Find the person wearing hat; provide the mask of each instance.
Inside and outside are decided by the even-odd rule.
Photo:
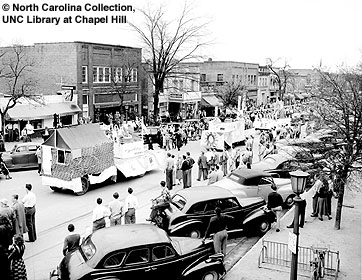
[[[0,200],[0,214],[1,216],[5,216],[11,223],[11,224],[13,223],[13,219],[14,215],[13,211],[8,205],[8,200],[5,198],[4,198]]]
[[[36,201],[36,197],[34,193],[32,191],[32,185],[30,184],[26,184],[25,189],[26,187],[26,193],[27,193],[22,200],[23,204],[24,204],[25,210],[26,225],[28,229],[28,234],[29,240],[24,240],[27,242],[34,242],[37,238],[36,233],[35,220],[35,216],[36,208],[35,210]]]
[[[136,220],[135,211],[138,206],[138,201],[137,197],[133,195],[133,190],[130,186],[128,189],[128,194],[126,198],[125,199],[125,224],[135,224],[136,222]]]

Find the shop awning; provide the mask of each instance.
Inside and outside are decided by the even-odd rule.
[[[60,102],[58,103],[49,103],[44,105],[38,104],[17,104],[12,108],[8,110],[7,115],[7,120],[28,120],[43,119],[47,119],[52,118],[55,113],[62,117],[68,115],[73,115],[81,112],[80,108],[76,104],[69,102]]]
[[[222,106],[222,102],[215,96],[213,95],[209,95],[211,96],[202,96],[201,103],[200,105],[206,107],[211,107]]]

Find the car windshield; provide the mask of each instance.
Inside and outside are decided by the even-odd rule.
[[[178,194],[177,194],[172,197],[172,204],[176,206],[181,212],[186,204],[186,199],[182,196]]]
[[[86,260],[90,260],[95,254],[96,253],[96,249],[93,243],[90,238],[87,238],[80,247],[81,251],[83,255]]]

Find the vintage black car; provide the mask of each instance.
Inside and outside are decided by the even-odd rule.
[[[64,280],[77,279],[120,279],[124,280],[131,279],[155,279],[159,280],[178,279],[196,280],[213,279],[211,280],[222,279],[225,274],[225,269],[221,259],[215,257],[212,239],[204,242],[200,239],[185,237],[169,237],[166,232],[151,224],[133,224],[104,228],[96,231],[84,240],[79,249],[65,256],[59,266],[57,272],[53,271],[50,277]]]
[[[27,142],[25,143],[20,143],[14,146],[12,150],[8,152],[3,153],[2,157],[6,165],[9,170],[26,169],[33,169],[38,168],[38,162],[36,154],[37,149],[41,145],[38,143]]]
[[[270,228],[271,224],[275,221],[275,214],[264,207],[266,203],[264,199],[259,197],[253,198],[238,198],[229,190],[217,187],[207,186],[204,187],[195,187],[179,190],[172,198],[170,205],[165,211],[168,217],[168,231],[170,235],[179,236],[188,236],[196,238],[203,237],[211,217],[215,215],[215,208],[220,207],[222,212],[235,218],[233,224],[228,226],[228,231],[242,230],[250,233],[265,234]]]

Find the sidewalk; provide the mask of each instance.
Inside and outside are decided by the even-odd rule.
[[[299,246],[310,247],[310,246],[321,247],[328,247],[332,251],[339,251],[340,255],[340,271],[338,275],[338,279],[358,280],[361,279],[361,232],[362,194],[355,191],[345,190],[344,203],[347,207],[343,207],[342,211],[341,230],[334,230],[336,204],[337,200],[332,198],[332,220],[327,220],[325,216],[323,222],[316,218],[309,217],[312,211],[311,197],[307,197],[306,222],[304,228],[300,228]],[[246,255],[230,270],[226,276],[226,280],[263,280],[272,279],[285,280],[290,279],[290,267],[258,268],[258,260],[262,245],[262,239],[260,239]],[[287,244],[291,230],[285,227],[292,222],[294,215],[294,207],[281,219],[281,231],[277,233],[275,229],[271,229],[263,238],[268,241],[279,242]],[[310,277],[298,275],[298,279],[310,279]],[[322,279],[335,279],[326,276]]]

